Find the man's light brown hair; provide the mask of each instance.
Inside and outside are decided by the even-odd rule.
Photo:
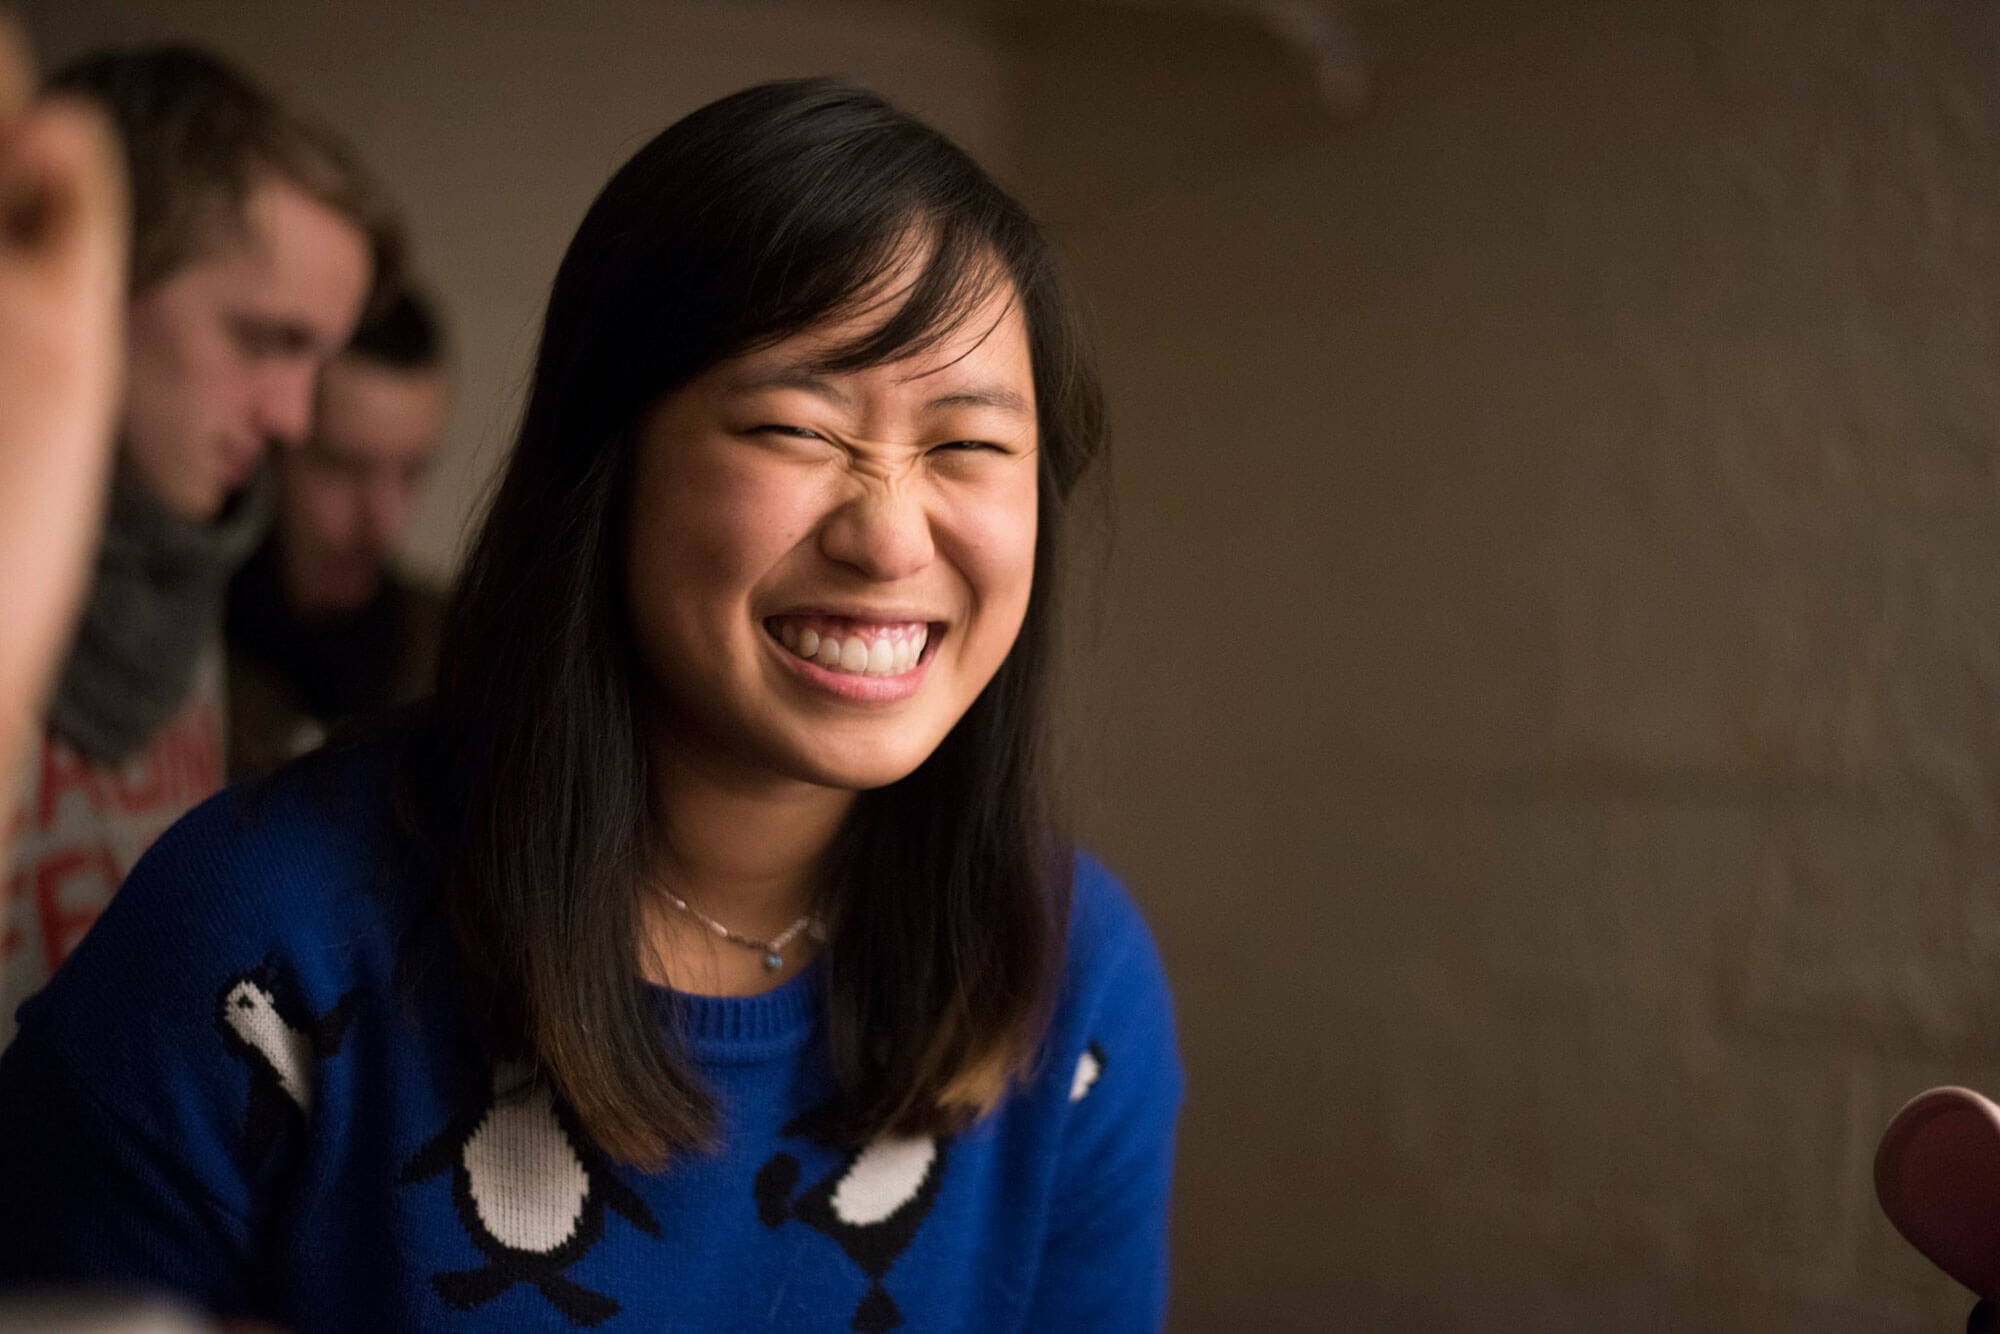
[[[114,121],[123,141],[130,179],[133,214],[131,288],[138,293],[241,235],[248,196],[261,181],[275,177],[292,185],[351,222],[367,236],[375,264],[375,292],[383,292],[398,279],[403,253],[401,227],[383,192],[342,141],[329,130],[300,115],[217,57],[187,45],[162,45],[90,54],[65,66],[50,79],[50,89],[98,102]]]

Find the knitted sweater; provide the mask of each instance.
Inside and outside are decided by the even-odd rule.
[[[296,1329],[1137,1330],[1158,1328],[1164,1307],[1166,1200],[1181,1079],[1165,982],[1151,939],[1128,897],[1101,865],[1079,858],[1064,983],[1038,1075],[957,1136],[879,1139],[857,1150],[815,1142],[798,1123],[829,1095],[818,963],[769,993],[740,999],[653,993],[663,1023],[674,1023],[723,1110],[719,1149],[680,1156],[652,1175],[607,1161],[545,1087],[484,1061],[460,1015],[433,879],[406,857],[388,822],[384,755],[365,750],[307,760],[261,788],[233,789],[197,809],[156,844],[51,986],[21,1009],[19,1036],[0,1063],[0,1281],[155,1287],[224,1313],[259,1315]]]

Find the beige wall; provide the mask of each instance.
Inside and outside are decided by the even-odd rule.
[[[536,0],[343,0],[336,4],[227,0],[28,0],[28,28],[49,65],[106,43],[165,37],[194,39],[233,58],[344,132],[406,206],[419,262],[446,306],[457,345],[460,392],[441,466],[415,520],[406,555],[418,570],[441,580],[454,568],[465,526],[511,440],[551,278],[575,225],[613,170],[655,132],[708,100],[763,79],[825,73],[852,74],[930,116],[1003,172],[1015,161],[1012,66],[972,27],[902,9],[796,0],[597,0],[577,6]]]
[[[1191,1083],[1175,1236],[1178,1329],[1959,1329],[1970,1301],[1893,1237],[1872,1202],[1872,1143],[1902,1098],[1946,1078],[2000,1090],[2000,328],[2000,20],[1990,4],[1825,0],[1503,4],[1467,0],[1376,15],[1373,105],[1356,122],[1321,128],[1266,85],[1216,107],[1242,133],[1204,133],[1174,90],[1205,78],[1183,38],[1130,17],[1076,25],[1034,47],[1026,150],[1043,198],[1079,206],[1066,230],[1102,328],[1116,417],[1120,527],[1093,698],[1098,844],[1144,894],[1176,980]],[[1152,125],[1180,133],[1178,145],[1118,152]]]

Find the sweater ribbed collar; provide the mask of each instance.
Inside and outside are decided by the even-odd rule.
[[[769,991],[750,996],[707,996],[650,986],[649,995],[663,1020],[676,1026],[694,1057],[707,1064],[752,1064],[795,1052],[814,1035],[820,1016],[825,962],[816,957],[791,979]]]

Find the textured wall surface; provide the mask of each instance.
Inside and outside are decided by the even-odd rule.
[[[1118,432],[1119,533],[1092,703],[1100,843],[1148,902],[1178,984],[1191,1085],[1177,1231],[1179,1329],[1958,1329],[1970,1302],[1901,1243],[1876,1210],[1869,1173],[1875,1137],[1903,1098],[1943,1080],[2000,1089],[2000,147],[2000,8],[1897,0],[1621,2],[1414,5],[1373,18],[1374,92],[1359,120],[1310,135],[1185,136],[1180,154],[1092,151],[1189,116],[1157,66],[1173,42],[1051,40],[1033,59],[1027,146],[1051,211],[1082,203],[1065,229],[1106,342]],[[1094,160],[1105,175],[1074,191],[1065,175]],[[1139,99],[1110,109],[1106,79]]]

